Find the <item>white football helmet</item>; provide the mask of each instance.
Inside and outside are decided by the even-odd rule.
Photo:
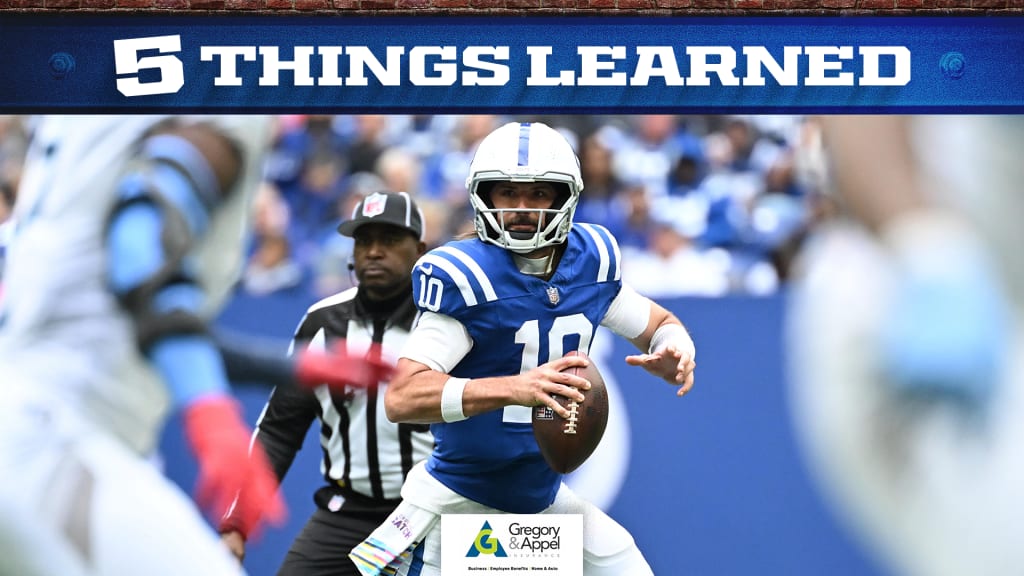
[[[481,141],[473,158],[466,184],[475,214],[475,229],[481,240],[492,243],[517,253],[525,254],[542,247],[564,243],[567,237],[583,185],[579,161],[569,142],[557,131],[542,123],[511,122],[495,130]],[[534,233],[527,235],[504,230],[501,212],[510,210],[495,209],[489,198],[489,188],[485,183],[499,181],[524,182],[551,182],[560,193],[551,209],[532,210],[540,213],[540,228]]]

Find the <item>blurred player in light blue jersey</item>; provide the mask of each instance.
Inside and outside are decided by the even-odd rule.
[[[1020,573],[1024,566],[1024,357],[1024,209],[1024,117],[878,117],[859,116],[821,118],[838,194],[850,218],[838,220],[815,234],[804,255],[788,321],[792,397],[796,427],[814,471],[834,507],[889,570],[911,576],[994,576]]]
[[[239,574],[240,568],[188,497],[149,462],[170,410],[181,410],[185,434],[199,464],[198,504],[217,515],[246,487],[245,520],[250,526],[281,519],[284,513],[275,478],[258,446],[249,458],[250,432],[230,391],[224,358],[205,326],[233,287],[241,261],[250,195],[260,180],[272,119],[264,117],[43,117],[36,126],[14,212],[15,233],[7,255],[0,347],[4,401],[0,407],[0,573],[6,575]],[[326,366],[312,357],[278,367],[299,382],[324,376],[308,372]]]
[[[586,363],[582,358],[562,356],[573,349],[588,352],[597,327],[603,326],[624,337],[645,352],[625,359],[676,385],[680,396],[693,387],[694,344],[677,317],[620,282],[621,264],[616,240],[601,226],[572,222],[582,185],[578,160],[567,140],[558,132],[540,123],[508,123],[488,135],[478,146],[467,181],[478,237],[452,242],[423,256],[413,271],[413,289],[420,315],[400,359],[385,399],[388,416],[392,421],[431,423],[437,446],[428,461],[412,470],[402,491],[403,501],[391,519],[406,518],[409,530],[396,530],[390,520],[353,551],[352,559],[367,573],[440,574],[440,513],[578,513],[584,516],[584,574],[622,576],[651,574],[651,570],[629,533],[595,506],[576,496],[542,458],[532,433],[531,407],[546,405],[565,418],[569,413],[552,398],[552,393],[581,400],[588,381],[561,370]],[[658,389],[641,392],[657,397]]]

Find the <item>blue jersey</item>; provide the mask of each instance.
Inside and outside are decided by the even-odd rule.
[[[592,338],[621,287],[620,254],[614,237],[600,225],[574,223],[561,261],[549,282],[520,272],[508,250],[476,239],[451,242],[426,254],[413,271],[414,295],[419,309],[447,315],[461,321],[475,345],[451,372],[454,377],[475,378],[515,375],[558,358],[575,349],[588,353]],[[511,513],[537,513],[552,504],[561,479],[545,462],[533,437],[530,407],[510,406],[453,423],[439,423],[431,426],[437,445],[427,464],[428,471],[452,490],[479,503]]]

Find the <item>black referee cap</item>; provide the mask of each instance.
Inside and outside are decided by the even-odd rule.
[[[423,213],[407,192],[389,192],[383,191],[373,193],[367,196],[356,206],[350,219],[338,225],[338,232],[343,235],[351,237],[359,227],[365,224],[376,223],[393,225],[411,231],[419,240],[423,240]]]

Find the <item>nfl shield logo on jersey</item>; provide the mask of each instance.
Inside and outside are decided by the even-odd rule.
[[[363,205],[363,216],[370,218],[382,214],[385,210],[387,198],[384,194],[377,193],[373,193],[364,200]]]
[[[550,304],[554,305],[558,304],[560,298],[559,293],[557,287],[553,286],[548,286],[546,291]]]

